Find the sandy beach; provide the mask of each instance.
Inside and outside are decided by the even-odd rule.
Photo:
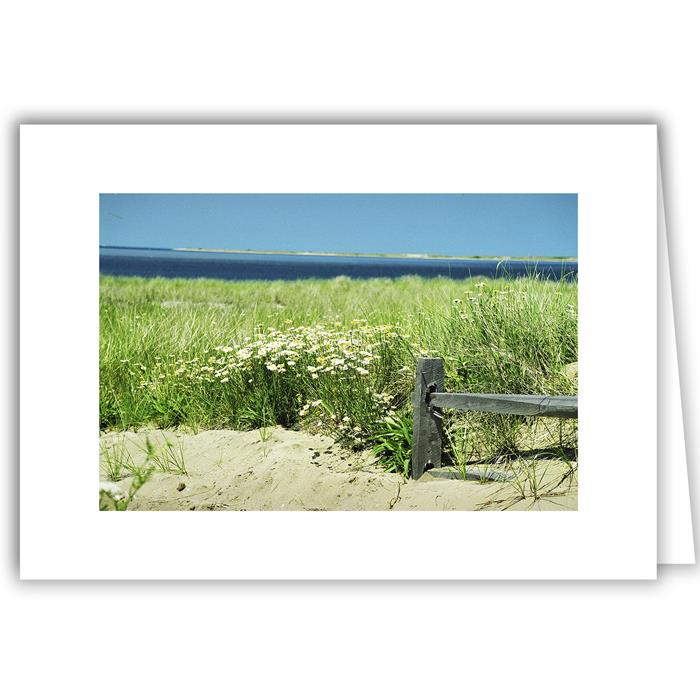
[[[266,435],[256,431],[211,430],[196,433],[165,431],[113,432],[102,435],[101,485],[119,493],[128,493],[131,476],[110,483],[105,472],[104,451],[121,444],[137,464],[144,463],[146,441],[161,445],[167,440],[181,450],[187,474],[156,471],[129,504],[129,510],[264,510],[268,511],[383,510],[574,510],[578,507],[576,479],[566,475],[571,466],[549,458],[530,462],[531,479],[520,479],[520,487],[511,482],[483,482],[456,478],[455,469],[447,467],[427,472],[419,481],[408,481],[398,474],[385,472],[370,452],[350,452],[337,446],[331,438],[275,427]],[[532,474],[539,484],[536,498],[531,491]]]

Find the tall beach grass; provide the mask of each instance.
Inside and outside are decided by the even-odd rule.
[[[100,304],[100,427],[104,430],[123,430],[139,426],[246,429],[274,424],[330,434],[352,448],[372,448],[393,467],[404,470],[411,417],[410,395],[418,356],[443,357],[446,365],[446,390],[494,393],[576,394],[576,385],[565,367],[577,360],[577,283],[540,280],[536,277],[507,280],[420,278],[353,280],[346,278],[284,282],[239,282],[101,277]],[[449,415],[445,426],[452,436],[466,434],[467,440],[447,440],[448,445],[460,445],[455,461],[488,459],[521,451],[524,429],[533,422],[522,418],[473,413]],[[544,423],[558,445],[575,446],[575,422]]]

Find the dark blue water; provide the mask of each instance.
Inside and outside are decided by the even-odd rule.
[[[411,275],[430,277],[444,276],[458,280],[476,276],[495,277],[505,276],[518,277],[535,273],[546,279],[577,279],[578,262],[542,262],[479,260],[454,260],[356,257],[270,254],[241,254],[190,252],[134,248],[116,248],[100,247],[100,272],[107,275],[179,278],[211,278],[229,280],[290,280],[312,278],[331,278],[343,275],[353,278],[396,277]]]

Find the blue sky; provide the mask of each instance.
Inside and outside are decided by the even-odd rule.
[[[333,252],[420,253],[455,255],[577,256],[577,194],[155,194],[100,194],[100,245],[173,248],[186,247]]]

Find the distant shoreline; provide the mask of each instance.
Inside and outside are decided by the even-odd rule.
[[[548,262],[577,262],[578,257],[556,256],[498,256],[478,255],[452,256],[441,254],[415,253],[370,253],[336,252],[302,251],[273,250],[233,249],[187,247],[168,248],[164,247],[100,245],[100,248],[111,249],[146,250],[164,251],[231,254],[308,256],[315,257],[347,257],[434,260],[486,260]]]
[[[453,256],[437,254],[387,253],[320,252],[306,251],[234,249],[184,247],[172,248],[150,248],[144,247],[143,250],[170,250],[180,252],[194,252],[232,254],[271,255],[290,255],[320,257],[350,257],[373,258],[413,259],[428,260],[503,260],[555,262],[576,262],[578,257],[552,256],[489,256],[483,255],[461,256]],[[124,249],[135,249],[131,246],[99,246],[103,248]]]

